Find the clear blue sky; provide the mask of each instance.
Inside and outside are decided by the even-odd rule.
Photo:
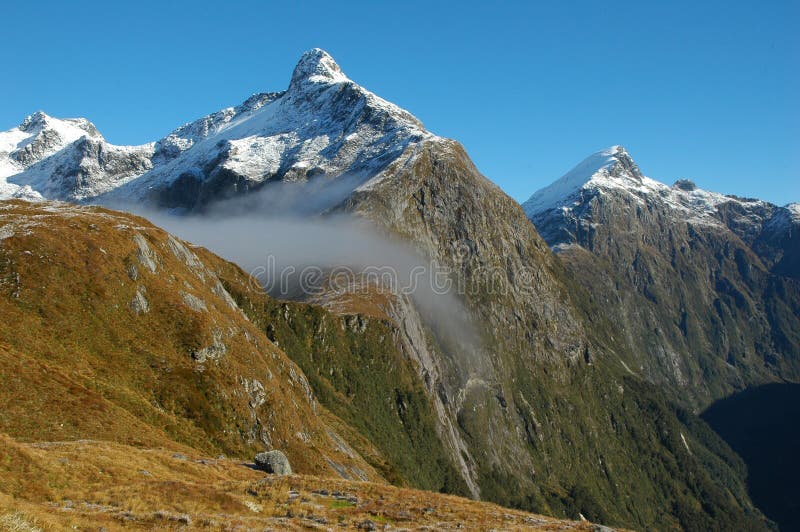
[[[294,64],[304,50],[318,46],[330,51],[350,78],[417,115],[432,132],[462,141],[482,172],[521,201],[594,151],[612,144],[624,144],[646,174],[665,182],[689,177],[705,188],[783,203],[800,200],[800,1],[611,2],[437,2],[433,1],[293,2],[148,2],[6,2],[0,19],[0,129],[8,129],[39,108],[57,117],[84,116],[93,121],[109,141],[120,144],[141,143],[159,138],[178,125],[245,99],[251,93],[286,88]]]

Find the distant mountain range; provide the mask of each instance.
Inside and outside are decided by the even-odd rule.
[[[220,215],[219,206],[236,200],[238,216],[293,215],[327,224],[332,214],[356,217],[383,235],[404,241],[421,259],[445,266],[456,286],[465,286],[451,312],[433,311],[415,296],[362,291],[359,300],[329,293],[282,303],[250,290],[246,273],[213,257],[215,275],[246,318],[298,365],[314,394],[298,398],[304,413],[317,400],[339,420],[314,420],[315,435],[329,422],[351,451],[342,471],[325,459],[324,445],[301,472],[335,471],[353,478],[355,470],[399,484],[458,493],[547,514],[643,529],[769,528],[769,524],[746,495],[744,463],[695,415],[715,400],[758,383],[800,380],[800,275],[798,253],[799,208],[705,192],[686,180],[669,187],[644,176],[624,149],[616,146],[595,154],[521,206],[479,173],[460,144],[428,132],[414,116],[350,81],[328,53],[315,48],[299,60],[286,91],[254,95],[243,103],[183,126],[157,142],[135,147],[112,146],[84,119],[59,120],[37,112],[0,137],[0,198],[141,207],[181,215]],[[236,345],[214,335],[214,325],[203,322],[196,347],[190,330],[179,338],[198,349],[212,347],[204,366],[223,367],[240,354]],[[266,442],[250,437],[252,427],[213,440],[216,447],[244,453]],[[1,240],[23,238],[27,214],[4,215]],[[218,408],[254,423],[265,421],[223,401]],[[9,328],[1,340],[22,351],[29,347]],[[252,243],[268,253],[275,237],[266,233]],[[81,267],[80,256],[61,255],[67,269]],[[86,336],[107,326],[102,320],[85,322]],[[462,305],[467,318],[443,326]],[[259,394],[250,380],[237,393]],[[146,381],[136,393],[154,394]],[[92,246],[108,250],[99,235]],[[130,249],[113,260],[129,261]],[[7,304],[19,307],[9,290]]]

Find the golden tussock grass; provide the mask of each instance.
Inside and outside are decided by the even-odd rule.
[[[50,443],[21,443],[0,434],[0,449],[4,457],[10,457],[0,469],[0,526],[12,530],[60,530],[72,527],[80,529],[163,529],[182,528],[219,530],[250,529],[284,530],[382,528],[387,525],[396,529],[435,530],[463,528],[469,530],[594,530],[591,524],[557,520],[456,497],[368,482],[358,482],[304,475],[281,477],[266,475],[237,460],[205,458],[197,454],[177,454],[170,450],[137,448],[116,443],[93,441]],[[8,486],[15,487],[15,496],[8,495]]]

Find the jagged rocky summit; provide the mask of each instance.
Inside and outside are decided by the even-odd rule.
[[[40,112],[26,118],[18,127],[0,134],[0,197],[39,198],[124,204],[145,201],[153,206],[187,210],[199,209],[209,203],[254,191],[273,181],[303,182],[316,177],[320,184],[339,183],[338,199],[377,176],[404,151],[426,139],[436,139],[413,115],[382,99],[347,78],[331,56],[319,48],[302,55],[284,92],[255,94],[238,106],[227,108],[178,128],[161,140],[138,146],[116,146],[108,143],[91,123],[84,119],[57,119]]]

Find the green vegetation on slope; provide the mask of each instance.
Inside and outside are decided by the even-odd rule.
[[[171,250],[166,235],[139,220],[98,210],[74,208],[60,216],[15,202],[10,209],[48,218],[48,223],[5,240],[0,258],[1,287],[0,308],[7,320],[0,324],[2,382],[9,384],[0,393],[2,430],[17,438],[40,440],[95,438],[142,446],[191,446],[206,452],[245,456],[263,445],[263,431],[287,452],[298,470],[331,474],[336,467],[372,471],[350,451],[351,447],[394,483],[461,493],[466,490],[437,434],[434,410],[414,366],[396,347],[396,328],[390,320],[358,315],[338,316],[314,306],[270,300],[241,270],[200,249],[193,249],[204,265],[201,275]],[[588,316],[592,336],[577,357],[565,353],[562,359],[541,359],[536,352],[555,331],[548,329],[534,342],[520,336],[486,338],[498,363],[497,381],[467,385],[457,421],[475,461],[483,499],[576,519],[579,515],[613,524],[645,528],[741,526],[758,530],[767,526],[746,496],[742,462],[696,417],[671,405],[657,390],[623,369],[614,326],[600,318],[590,299],[576,296],[575,312]],[[132,236],[142,232],[153,252],[158,254],[158,275],[129,273],[130,263],[142,265]],[[233,327],[225,330],[226,354],[199,364],[198,349],[214,344],[215,326]],[[214,275],[220,278],[251,319],[246,319],[215,290]],[[144,285],[151,310],[139,315],[129,307],[138,286]],[[206,303],[207,313],[189,307],[180,290],[188,290]],[[508,303],[487,292],[478,294],[490,307]],[[302,369],[322,406],[311,401]],[[341,446],[331,434],[335,429],[342,437]]]
[[[800,462],[797,458],[797,452],[800,447],[800,427],[796,424],[800,414],[800,384],[790,383],[775,383],[749,389],[717,402],[702,414],[703,419],[744,459],[748,468],[748,489],[754,501],[762,511],[777,522],[782,531],[797,530],[797,511],[800,510],[800,487],[797,480],[800,476]]]
[[[240,283],[227,282],[226,286],[248,316],[302,368],[321,403],[371,441],[389,461],[381,463],[372,463],[387,479],[396,484],[408,484],[419,488],[457,494],[468,494],[466,486],[449,459],[437,434],[432,403],[420,381],[414,363],[398,352],[395,341],[398,332],[390,321],[362,315],[337,315],[315,306],[299,303],[277,301],[263,295],[242,292]]]

